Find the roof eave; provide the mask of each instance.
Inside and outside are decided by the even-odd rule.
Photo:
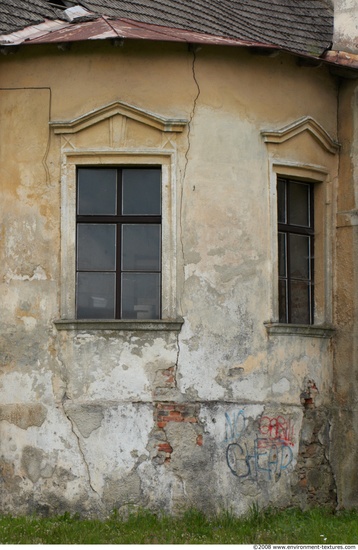
[[[71,23],[61,20],[46,20],[41,23],[30,26],[10,34],[0,35],[0,47],[34,44],[46,44],[85,41],[89,40],[124,39],[132,39],[152,41],[163,41],[202,44],[224,45],[254,47],[272,49],[277,49],[277,45],[207,34],[181,29],[156,25],[125,19],[112,19],[106,16],[100,16],[90,21]]]
[[[37,44],[60,44],[92,40],[127,39],[154,41],[174,42],[203,45],[221,45],[251,48],[268,54],[275,51],[281,51],[293,54],[316,63],[322,62],[337,67],[342,67],[354,71],[358,69],[358,55],[350,54],[345,52],[325,51],[321,55],[317,52],[313,53],[298,51],[275,44],[245,40],[208,34],[170,27],[161,26],[127,19],[111,18],[107,16],[98,16],[88,21],[70,22],[62,20],[45,20],[41,23],[30,26],[10,34],[0,35],[0,45],[2,49],[13,46]]]

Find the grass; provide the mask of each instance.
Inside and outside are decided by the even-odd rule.
[[[140,511],[123,520],[116,513],[105,521],[90,519],[80,519],[67,514],[53,518],[25,517],[14,518],[5,516],[0,518],[0,544],[331,544],[358,544],[358,511],[347,511],[334,514],[326,510],[316,509],[305,512],[295,509],[290,509],[283,511],[269,510],[261,512],[255,506],[245,518],[236,518],[227,512],[214,517],[209,517],[200,512],[193,510],[187,512],[180,518],[156,515],[147,511]]]

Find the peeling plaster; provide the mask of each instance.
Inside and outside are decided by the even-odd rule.
[[[162,511],[180,512],[187,506],[215,512],[230,507],[235,514],[245,513],[254,502],[261,506],[289,504],[297,488],[299,501],[308,501],[302,479],[318,491],[312,473],[325,466],[325,500],[332,478],[323,448],[329,452],[328,417],[321,405],[329,400],[332,354],[328,342],[284,335],[267,335],[263,322],[273,314],[275,227],[270,156],[292,168],[306,163],[326,169],[328,197],[337,162],[304,135],[279,145],[262,143],[261,126],[282,127],[306,114],[307,106],[296,98],[310,96],[309,115],[336,128],[336,91],[332,77],[325,68],[306,71],[283,54],[277,59],[251,55],[246,51],[202,49],[171,44],[166,49],[156,43],[145,52],[153,70],[144,87],[137,85],[144,66],[139,54],[115,58],[126,78],[121,80],[120,100],[130,97],[140,106],[176,116],[179,109],[190,122],[181,135],[169,138],[141,123],[123,125],[114,117],[67,134],[48,136],[48,110],[38,106],[43,118],[32,116],[28,103],[8,96],[19,138],[25,140],[22,115],[27,112],[27,128],[43,137],[37,153],[25,148],[26,161],[18,167],[21,155],[12,146],[6,203],[8,237],[2,272],[4,307],[1,332],[2,366],[0,383],[4,497],[3,508],[9,511],[56,513],[65,509],[105,516],[112,510],[143,506]],[[79,329],[78,323],[59,331],[51,324],[54,319],[70,320],[74,307],[74,265],[67,261],[75,247],[74,218],[76,161],[115,164],[124,158],[126,162],[164,162],[170,192],[164,199],[170,206],[170,231],[179,248],[176,261],[165,274],[173,283],[172,310],[185,318],[180,332],[140,330],[109,330],[94,326]],[[110,46],[104,40],[95,54],[91,45],[91,67],[100,77],[89,86],[87,70],[80,62],[89,45],[79,44],[70,56],[59,56],[55,69],[47,55],[38,58],[34,79],[50,79],[56,91],[51,119],[71,120],[118,99],[118,73],[114,69]],[[31,66],[19,50],[15,65],[8,56],[8,84],[15,79],[25,85]],[[69,95],[63,92],[61,73],[76,80]],[[50,177],[43,181],[42,164],[45,159]],[[66,285],[61,277],[61,266],[68,266]],[[268,86],[257,87],[258,74]],[[276,82],[284,74],[283,86],[278,90]],[[60,221],[66,238],[60,242]],[[312,380],[321,392],[313,395]],[[327,220],[327,237],[333,235]]]
[[[12,281],[40,281],[47,280],[47,276],[45,271],[43,267],[37,266],[33,272],[31,276],[27,274],[23,275],[15,273],[11,270],[7,271],[4,277],[5,282],[8,284]]]

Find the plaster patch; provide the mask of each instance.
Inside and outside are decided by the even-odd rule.
[[[199,253],[196,251],[193,250],[186,252],[186,259],[185,257],[186,264],[197,264],[201,261],[201,257]]]
[[[207,253],[208,256],[224,256],[226,253],[226,249],[224,248],[212,248],[214,249],[210,249]]]
[[[45,453],[40,449],[30,446],[26,446],[23,450],[21,464],[30,480],[35,484],[43,475],[46,477],[51,477],[54,469],[46,462],[45,457]]]
[[[21,476],[15,475],[15,471],[14,464],[3,459],[0,459],[0,470],[1,480],[4,488],[9,491],[13,494],[18,491],[21,480]]]
[[[41,404],[8,404],[0,406],[0,421],[4,420],[25,430],[32,426],[40,427],[46,419],[47,409]]]
[[[119,479],[108,478],[106,481],[103,493],[103,500],[112,508],[119,508],[125,505],[141,503],[143,498],[141,492],[141,481],[137,472],[123,472],[123,476]]]
[[[103,419],[104,415],[101,405],[84,404],[78,405],[65,403],[64,405],[65,411],[68,416],[76,425],[78,429],[83,437],[88,438],[92,432],[100,427]]]
[[[21,320],[24,324],[26,330],[29,331],[36,327],[37,323],[37,320],[33,317],[27,316],[23,316],[22,315]]]
[[[222,282],[226,283],[239,276],[241,271],[241,266],[231,266],[225,265],[223,266],[215,265],[214,268],[216,272],[220,274]]]
[[[262,369],[262,365],[266,363],[267,359],[266,353],[262,352],[261,352],[256,355],[257,356],[251,355],[249,355],[244,362],[240,365],[246,375],[252,372],[257,369]]]
[[[253,373],[253,375],[249,377],[242,380],[232,380],[232,393],[236,399],[240,399],[244,398],[253,402],[262,401],[266,399],[269,392],[269,387],[267,384],[267,379],[265,373]]]
[[[288,378],[283,378],[278,382],[272,385],[272,389],[273,393],[277,393],[282,394],[289,391],[290,389],[290,382],[286,379]]]

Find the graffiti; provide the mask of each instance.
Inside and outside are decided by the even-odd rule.
[[[290,420],[286,420],[283,416],[279,416],[272,418],[265,416],[260,419],[259,431],[263,435],[267,435],[269,439],[274,440],[279,440],[283,441],[292,446],[293,446],[293,426]]]
[[[290,420],[286,420],[283,416],[272,418],[265,416],[260,419],[258,434],[253,433],[253,438],[247,432],[247,422],[243,409],[231,417],[226,412],[225,417],[225,442],[229,442],[226,451],[226,458],[227,464],[232,474],[241,479],[249,478],[257,479],[259,475],[269,480],[277,480],[281,477],[282,471],[286,470],[291,463],[293,458],[292,445],[293,447],[293,427]]]
[[[232,418],[225,412],[225,441],[228,442],[237,440],[245,430],[246,426],[246,420],[245,415],[243,410],[241,410],[234,414]]]
[[[230,470],[236,477],[243,478],[249,477],[256,478],[260,472],[264,472],[269,480],[273,479],[277,480],[281,476],[281,472],[287,468],[292,461],[293,456],[291,448],[281,441],[271,442],[257,438],[254,441],[252,453],[249,451],[246,444],[242,446],[238,443],[232,443],[228,445],[226,452],[227,463]]]

